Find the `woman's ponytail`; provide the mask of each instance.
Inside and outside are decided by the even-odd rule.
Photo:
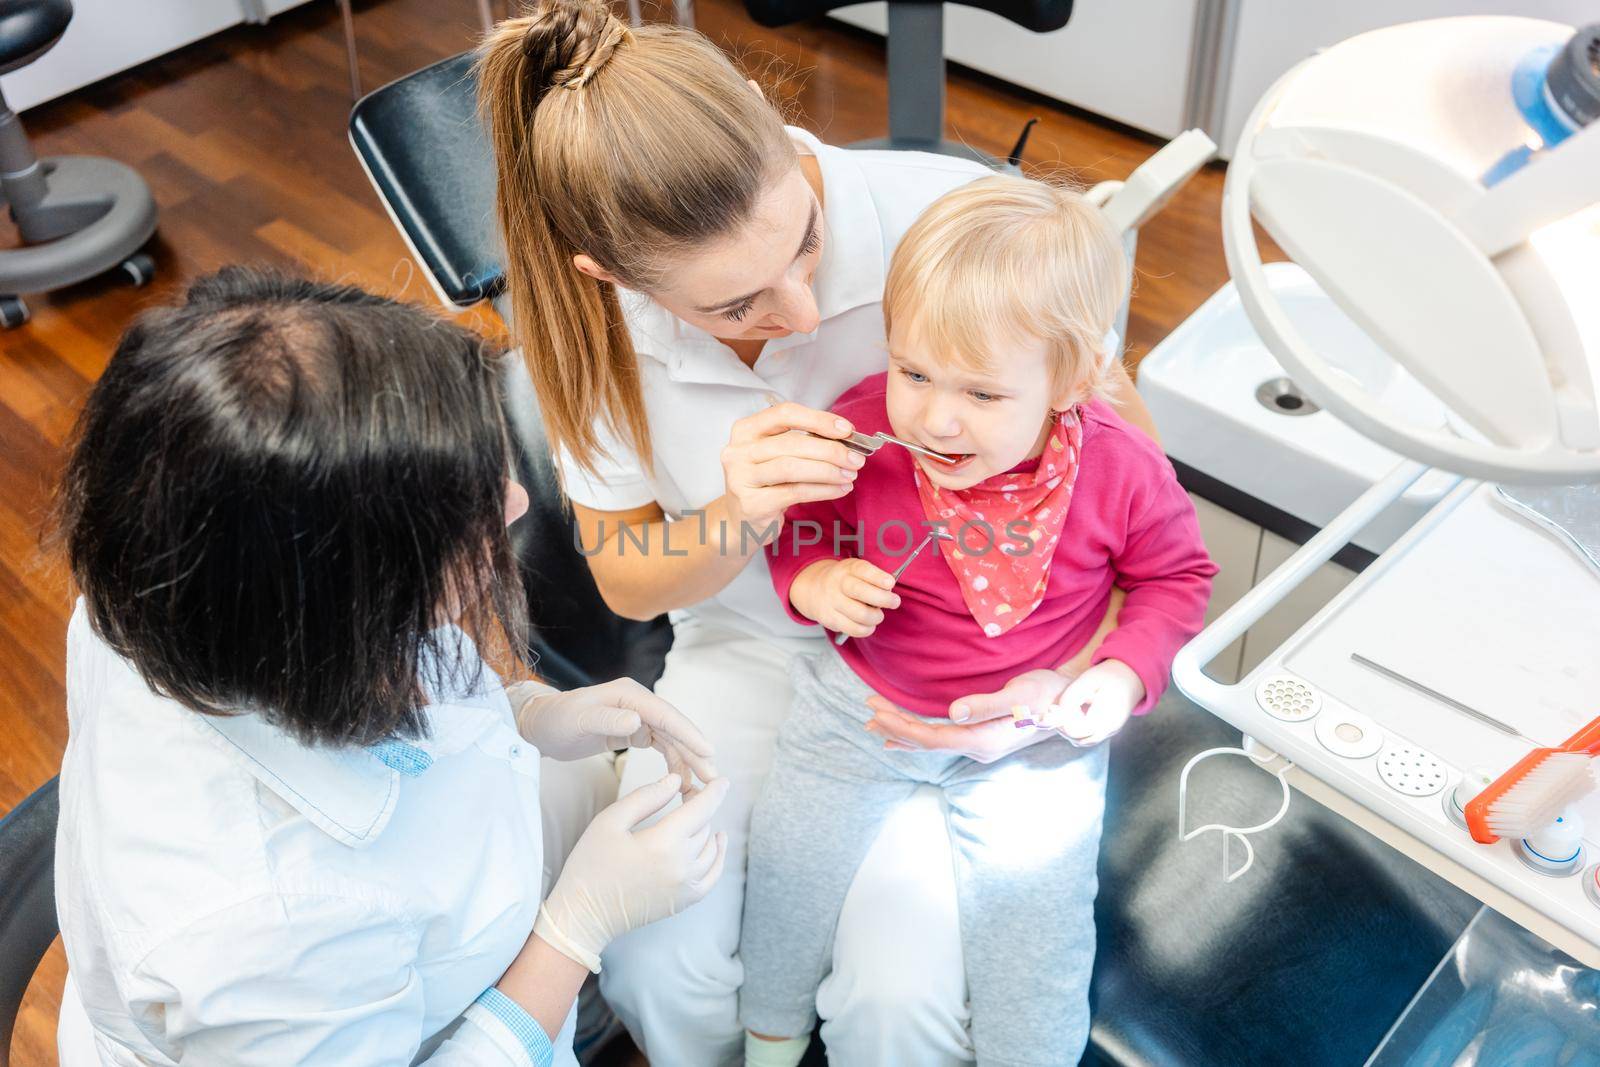
[[[649,471],[652,451],[636,356],[614,286],[578,272],[573,256],[584,254],[631,289],[647,292],[660,280],[666,258],[728,234],[747,219],[762,190],[793,167],[796,157],[776,111],[754,92],[715,46],[695,32],[661,25],[630,30],[596,0],[545,0],[528,15],[501,22],[480,48],[479,103],[496,157],[496,211],[506,251],[506,273],[515,337],[535,385],[550,443],[591,473],[602,454],[601,432],[608,429]]]
[[[581,274],[572,263],[580,249],[564,239],[545,206],[551,192],[542,188],[543,164],[533,117],[549,91],[585,87],[600,65],[613,54],[626,29],[596,4],[557,0],[533,15],[502,22],[483,46],[479,66],[479,100],[497,162],[496,212],[506,248],[506,272],[515,336],[541,403],[543,420],[553,448],[565,450],[591,471],[600,448],[596,429],[600,418],[648,464],[652,456],[639,388],[637,363],[612,287]]]

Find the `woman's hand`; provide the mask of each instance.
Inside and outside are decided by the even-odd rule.
[[[579,839],[565,863],[560,876],[540,910],[533,934],[567,957],[598,973],[601,951],[620,934],[674,914],[703,898],[720,878],[725,862],[726,834],[710,831],[709,822],[729,791],[727,779],[716,779],[651,825],[640,829],[639,824],[664,810],[682,786],[677,774],[670,774],[631,793],[600,812]]]
[[[963,697],[951,706],[949,722],[912,715],[875,694],[866,701],[875,714],[864,728],[885,738],[885,748],[904,750],[930,750],[954,752],[986,765],[1050,736],[1044,731],[1015,727],[1012,709],[1018,706],[1043,707],[1055,702],[1066,690],[1072,679],[1056,670],[1039,669],[1015,677],[998,692]]]
[[[876,694],[866,700],[875,717],[865,724],[865,729],[884,738],[884,748],[911,751],[925,750],[954,752],[986,765],[1039,741],[1048,735],[1041,731],[1014,728],[1009,712],[994,720],[963,724],[949,723],[910,714]]]
[[[626,747],[654,748],[664,755],[670,773],[678,776],[684,793],[692,791],[694,777],[705,783],[717,777],[711,744],[683,713],[632,679],[624,678],[563,693],[534,682],[517,683],[507,688],[519,733],[548,757],[566,761]]]
[[[884,610],[900,607],[900,598],[893,590],[895,579],[885,571],[861,558],[821,560],[806,567],[792,581],[789,592],[790,602],[798,613],[832,631],[858,638],[869,637],[883,620]]]
[[[743,521],[759,532],[780,530],[785,510],[794,504],[839,498],[849,492],[865,458],[838,443],[853,430],[849,422],[830,413],[787,402],[774,405],[734,423],[728,444],[721,453],[727,496],[733,506],[735,525]]]

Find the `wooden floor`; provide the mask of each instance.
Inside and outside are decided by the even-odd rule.
[[[261,27],[240,27],[26,114],[23,118],[40,154],[102,154],[133,164],[147,177],[161,210],[157,282],[138,291],[107,280],[30,301],[34,320],[20,330],[0,334],[0,813],[56,772],[66,737],[63,691],[63,639],[71,599],[62,567],[40,549],[40,533],[64,442],[84,396],[129,318],[142,307],[168,298],[195,274],[236,261],[274,263],[428,302],[429,293],[346,144],[347,78],[335,4],[312,2]],[[782,98],[796,122],[839,144],[884,133],[883,47],[871,38],[824,21],[776,32],[754,26],[735,0],[700,0],[699,25]],[[1155,148],[1155,140],[958,70],[950,78],[948,135],[996,154],[1007,151],[1027,117],[1041,117],[1028,151],[1035,168],[1092,182],[1125,176]],[[1223,175],[1216,168],[1201,173],[1141,235],[1128,343],[1136,360],[1226,280],[1218,221]],[[472,45],[477,30],[474,0],[373,0],[357,7],[357,25],[365,84],[375,86]],[[12,1064],[33,1067],[55,1064],[53,1029],[65,967],[57,945],[33,985],[19,1021]],[[468,320],[493,329],[488,316],[471,313]],[[15,238],[0,224],[0,247]]]

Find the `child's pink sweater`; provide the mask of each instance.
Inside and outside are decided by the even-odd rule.
[[[1065,526],[1055,552],[1043,601],[1026,619],[999,637],[985,638],[966,607],[953,573],[935,543],[928,545],[899,580],[900,608],[889,610],[871,638],[848,640],[839,651],[854,671],[877,692],[906,709],[931,717],[946,717],[951,702],[966,695],[996,691],[1021,672],[1062,665],[1089,641],[1103,618],[1114,584],[1128,592],[1116,626],[1093,656],[1093,663],[1115,658],[1129,665],[1143,681],[1147,696],[1135,713],[1147,711],[1165,690],[1175,652],[1201,628],[1215,568],[1203,546],[1193,508],[1159,446],[1118,417],[1108,404],[1096,400],[1085,407],[1080,468]],[[774,587],[792,616],[805,623],[789,602],[789,588],[801,569],[821,559],[859,556],[892,573],[929,530],[915,485],[910,452],[887,445],[863,465],[852,493],[838,500],[798,505],[787,510],[785,528],[768,550]],[[886,374],[877,374],[849,389],[832,408],[865,434],[890,430],[885,404]],[[994,551],[1009,543],[1001,526]],[[968,532],[971,544],[981,543],[982,533]],[[849,539],[859,529],[860,544]]]

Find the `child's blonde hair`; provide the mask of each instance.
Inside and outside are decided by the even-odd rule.
[[[891,259],[883,302],[886,332],[897,318],[935,351],[972,370],[987,371],[996,345],[1034,337],[1049,344],[1052,395],[1076,389],[1084,396],[1103,395],[1108,368],[1103,348],[1127,285],[1126,258],[1120,241],[1102,214],[1074,189],[1044,181],[997,175],[970,182],[935,201],[908,230]]]

